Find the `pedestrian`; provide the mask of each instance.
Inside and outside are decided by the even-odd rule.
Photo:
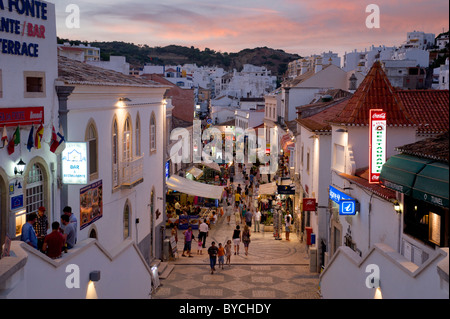
[[[202,240],[199,234],[198,240],[198,244],[197,255],[202,255],[203,249],[202,244]]]
[[[216,269],[215,268],[217,261],[218,248],[215,246],[215,242],[213,241],[208,249],[208,253],[210,257],[210,262],[211,274],[213,274]]]
[[[226,260],[226,264],[230,265],[231,267],[231,244],[232,244],[231,240],[228,240],[225,246],[225,252]]]
[[[236,225],[240,224],[241,220],[241,215],[240,210],[238,205],[236,205],[235,208],[235,221]]]
[[[37,214],[35,213],[31,213],[26,216],[26,222],[22,227],[21,241],[25,242],[26,243],[36,249],[38,249],[38,243],[36,233],[33,227],[36,222],[37,218]]]
[[[178,226],[174,225],[171,231],[171,235],[175,238],[175,242],[178,243],[178,234],[177,227]]]
[[[198,237],[199,241],[202,241],[203,246],[201,247],[206,248],[206,240],[209,230],[209,226],[208,226],[206,218],[205,218],[199,227],[199,233]]]
[[[254,215],[255,231],[260,232],[261,215],[261,212],[258,210],[257,210]]]
[[[244,217],[245,218],[246,226],[250,227],[250,229],[252,225],[253,213],[250,211],[252,210],[247,210],[247,211]]]
[[[42,251],[42,247],[44,242],[44,239],[47,234],[49,227],[48,219],[45,214],[46,208],[42,206],[38,208],[38,210],[37,219],[35,225],[34,223],[34,227],[36,234],[38,242],[38,250]]]
[[[231,202],[227,202],[227,206],[225,211],[225,215],[227,218],[227,224],[230,225],[231,216],[233,212],[233,208],[230,203]]]
[[[64,247],[65,241],[64,237],[60,231],[60,223],[56,221],[52,223],[52,232],[45,237],[43,244],[42,251],[49,257],[53,259],[61,258],[61,255]]]
[[[289,215],[289,211],[285,217],[285,230],[286,240],[289,241],[290,241],[289,234],[290,236],[290,228],[292,220],[292,218],[290,214]]]
[[[192,257],[193,257],[191,253],[191,246],[192,240],[195,240],[195,238],[193,238],[192,227],[190,226],[189,225],[188,229],[183,232],[184,238],[185,239],[183,252],[182,255],[183,257],[187,257],[185,254],[185,251],[188,255],[188,257]]]
[[[241,239],[241,234],[240,227],[241,226],[237,225],[233,233],[232,240],[233,238],[234,248],[234,255],[239,255],[239,250]]]
[[[61,223],[64,227],[64,232],[63,237],[64,235],[66,246],[67,244],[67,249],[71,249],[75,246],[76,242],[76,234],[75,223],[70,223],[70,218],[68,215],[64,214],[61,217]]]
[[[241,224],[244,224],[245,220],[245,216],[247,212],[247,207],[246,205],[242,203],[241,218]]]
[[[69,216],[69,222],[71,223],[75,223],[75,228],[77,231],[78,227],[78,222],[76,217],[72,212],[72,208],[70,206],[66,206],[63,210],[63,213]]]
[[[250,242],[251,242],[250,237],[250,229],[248,225],[245,225],[244,228],[242,235],[242,241],[244,245],[245,251],[245,255],[247,256],[248,254],[248,250]]]
[[[220,268],[224,269],[224,261],[225,253],[225,249],[222,245],[222,243],[219,243],[218,252],[218,258],[219,268],[222,267]]]
[[[181,215],[181,206],[179,202],[177,200],[174,205],[176,212],[176,213],[178,216]]]
[[[235,204],[238,205],[239,205],[239,204],[241,201],[241,196],[239,191],[237,190],[236,189],[235,198]]]

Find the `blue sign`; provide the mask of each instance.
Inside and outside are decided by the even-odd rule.
[[[166,180],[170,178],[170,161],[167,161],[165,167],[165,172]]]
[[[11,210],[15,210],[23,207],[24,205],[24,197],[23,195],[19,195],[11,198]]]
[[[344,200],[340,202],[340,207],[339,211],[341,215],[355,215],[356,213],[356,201],[354,200]]]
[[[356,213],[359,209],[359,204],[357,200],[342,192],[332,186],[329,186],[329,198],[334,202],[339,205],[339,214],[342,215],[356,215]]]

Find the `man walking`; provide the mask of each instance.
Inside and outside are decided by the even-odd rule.
[[[216,262],[217,264],[218,247],[215,246],[215,242],[213,241],[211,245],[212,246],[208,248],[208,253],[210,257],[210,261],[211,273],[212,275],[216,269],[215,268]]]
[[[206,248],[206,240],[209,229],[209,227],[207,223],[206,224],[207,220],[205,218],[204,221],[200,224],[199,229],[199,234],[198,239],[201,240],[202,240],[202,247],[205,248]]]

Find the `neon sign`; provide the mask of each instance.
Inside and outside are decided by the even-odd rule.
[[[387,124],[386,120],[387,116],[386,112],[380,109],[371,109],[370,112],[370,119],[369,124],[370,128],[369,147],[369,183],[374,184],[378,184],[380,183],[379,179],[382,167],[386,161],[386,136]]]

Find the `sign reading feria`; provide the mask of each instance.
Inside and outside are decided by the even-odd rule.
[[[379,179],[382,167],[386,161],[386,146],[387,116],[386,112],[381,109],[371,109],[370,112],[370,119],[369,124],[370,128],[369,155],[369,183],[376,184],[380,183]]]

